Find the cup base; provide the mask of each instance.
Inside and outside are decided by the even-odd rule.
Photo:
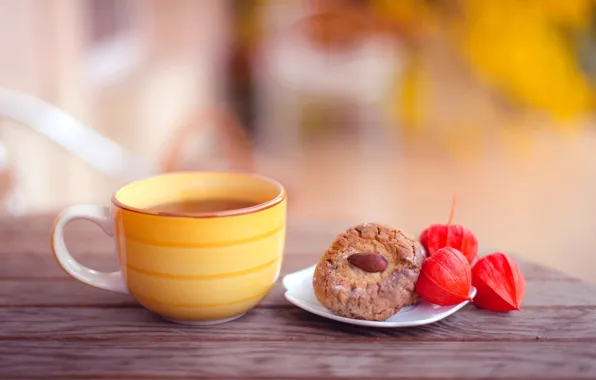
[[[198,327],[201,326],[206,326],[219,324],[224,323],[235,320],[245,315],[245,313],[244,313],[228,318],[210,321],[194,321],[178,320],[166,318],[164,317],[166,320],[174,323],[179,324]]]

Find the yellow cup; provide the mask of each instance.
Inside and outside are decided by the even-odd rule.
[[[225,322],[239,317],[258,304],[274,285],[280,273],[285,237],[286,213],[286,196],[283,187],[276,181],[257,175],[230,173],[183,172],[156,176],[126,185],[113,195],[111,207],[91,205],[77,205],[66,209],[56,218],[52,233],[52,249],[59,264],[72,277],[94,287],[130,294],[143,306],[171,321],[189,324],[208,324]],[[69,253],[65,245],[63,232],[65,225],[75,219],[86,219],[95,222],[109,235],[115,237],[121,270],[110,273],[95,271],[80,264]],[[259,204],[247,208],[195,215],[155,213],[146,209],[161,203],[211,198],[224,198],[249,200]]]

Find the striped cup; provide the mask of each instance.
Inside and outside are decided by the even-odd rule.
[[[273,286],[280,274],[285,236],[286,210],[286,196],[283,187],[275,181],[258,175],[234,173],[185,172],[161,175],[134,182],[123,187],[113,195],[111,207],[91,205],[77,205],[66,209],[56,218],[52,234],[52,248],[57,261],[70,276],[91,286],[112,291],[130,294],[144,307],[171,321],[189,324],[208,324],[225,322],[241,316],[260,302]],[[63,230],[66,224],[75,219],[86,219],[95,222],[109,235],[115,237],[120,266],[119,271],[109,273],[92,270],[77,262],[70,254],[65,246]],[[149,209],[156,204],[177,201],[226,197],[254,201],[255,206],[239,209],[193,215],[158,213]]]

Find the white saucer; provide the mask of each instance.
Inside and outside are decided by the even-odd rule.
[[[312,286],[312,282],[315,265],[287,275],[283,279],[283,284],[286,290],[285,297],[291,303],[305,310],[317,315],[338,321],[355,325],[384,328],[390,328],[416,326],[424,325],[436,322],[456,312],[468,303],[467,301],[451,306],[439,306],[423,301],[416,305],[404,308],[385,321],[371,321],[354,319],[340,316],[331,312],[320,304],[316,297]],[[473,298],[476,294],[476,290],[473,286],[469,295]]]

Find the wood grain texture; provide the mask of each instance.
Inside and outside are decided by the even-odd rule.
[[[132,306],[136,305],[136,301],[129,296],[102,290],[88,286],[69,277],[65,276],[60,278],[54,278],[7,280],[0,279],[0,307],[31,307],[36,306],[41,307],[64,306],[72,307],[81,306],[102,306],[111,307]],[[583,307],[596,305],[596,285],[587,284],[575,281],[548,281],[535,280],[527,282],[527,291],[521,308],[542,307]],[[260,304],[258,307],[295,307],[284,299],[284,289],[279,280],[276,285]]]
[[[446,319],[432,325],[403,329],[374,329],[338,323],[302,311],[285,300],[280,281],[260,305],[238,320],[223,325],[195,328],[173,324],[143,309],[130,297],[93,288],[68,277],[54,260],[49,244],[51,217],[0,220],[0,378],[194,378],[357,378],[462,378],[545,379],[596,378],[596,287],[571,278],[558,271],[521,260],[516,260],[527,280],[527,292],[520,312],[504,313],[487,312],[470,305]],[[316,262],[339,228],[307,225],[289,228],[282,275],[301,269]],[[67,243],[77,259],[96,270],[115,270],[118,265],[112,242],[90,223],[75,223],[67,229]]]
[[[135,300],[130,296],[98,289],[87,285],[69,277],[48,279],[47,278],[37,279],[4,280],[0,279],[0,308],[5,307],[17,307],[76,306],[104,306],[109,307],[128,306],[132,306],[137,304]]]
[[[357,342],[347,344],[340,342],[302,342],[298,344],[283,342],[260,343],[240,342],[224,344],[217,342],[156,342],[152,344],[133,342],[120,343],[108,342],[40,342],[4,341],[0,346],[0,366],[3,376],[16,378],[25,374],[50,378],[60,378],[89,375],[114,376],[138,376],[158,378],[188,377],[203,378],[228,377],[255,378],[332,378],[337,377],[400,378],[458,378],[465,379],[487,377],[496,379],[515,378],[593,378],[596,374],[596,345],[591,343],[545,342],[405,342],[401,343]]]
[[[200,328],[189,328],[168,322],[140,307],[118,308],[0,308],[0,318],[2,325],[0,340],[119,341],[131,342],[174,341],[238,341],[259,342],[284,341],[288,342],[341,341],[349,342],[370,341],[386,342],[421,341],[507,341],[511,342],[548,341],[591,342],[596,345],[596,307],[584,309],[529,309],[522,312],[496,313],[480,310],[471,304],[457,313],[436,324],[405,329],[380,329],[341,324],[311,314],[294,307],[277,309],[257,308],[238,320],[226,324]]]

